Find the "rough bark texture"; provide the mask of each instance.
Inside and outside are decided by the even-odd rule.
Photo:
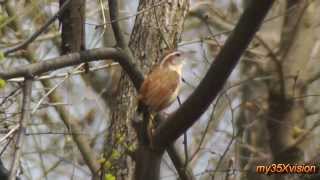
[[[175,48],[182,32],[183,22],[189,5],[187,0],[174,0],[169,3],[162,3],[161,5],[155,6],[155,4],[159,4],[159,1],[145,0],[141,0],[138,8],[138,12],[144,9],[150,9],[136,17],[135,23],[130,41],[130,47],[136,60],[139,60],[135,63],[142,68],[144,73],[147,73],[152,65],[158,62],[163,54],[163,50],[168,48],[168,44],[170,49]],[[114,148],[118,150],[122,154],[125,150],[123,144],[118,144],[116,138],[117,134],[123,136],[126,141],[125,144],[133,145],[135,135],[132,128],[130,127],[133,116],[136,110],[136,92],[129,79],[124,73],[122,73],[118,87],[118,91],[112,108],[112,123],[113,121],[111,140],[115,146]],[[151,151],[148,147],[141,145],[136,154],[137,162],[136,167],[137,169],[135,179],[155,179],[159,178],[159,171],[162,155],[164,153],[156,153]],[[122,171],[127,171],[132,162],[131,162],[123,155],[121,166]],[[155,172],[149,172],[150,167],[155,167]],[[116,172],[118,178],[124,173]],[[126,172],[126,174],[134,174],[131,172]]]
[[[85,0],[71,0],[67,8],[60,18],[61,28],[61,40],[62,38],[61,47],[61,55],[66,54],[74,52],[78,52],[82,50],[85,50],[86,46],[85,45],[85,4],[86,4]],[[87,72],[89,69],[89,64],[85,62],[84,67]],[[63,0],[60,0],[59,3],[60,3],[60,7],[67,1]]]
[[[61,32],[62,41],[61,46],[61,54],[66,54],[72,52],[77,52],[85,49],[85,30],[84,26],[85,22],[85,0],[71,0],[67,8],[64,13],[63,13],[59,19],[60,19],[62,29]],[[59,2],[61,7],[65,1],[66,0],[60,0]]]

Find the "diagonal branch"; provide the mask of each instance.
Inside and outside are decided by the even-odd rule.
[[[194,124],[217,96],[218,92],[222,89],[224,84],[234,68],[243,53],[258,30],[264,18],[275,0],[261,0],[259,1],[252,1],[241,17],[233,32],[229,37],[221,51],[218,55],[204,78],[196,89],[192,94],[182,105],[182,106],[157,128],[153,137],[153,141],[157,148],[162,148],[167,146],[175,140]]]
[[[10,171],[9,180],[15,180],[16,178],[16,174],[19,166],[19,162],[21,159],[21,154],[23,142],[24,142],[23,137],[25,133],[26,129],[26,124],[29,122],[31,114],[30,113],[31,98],[32,84],[32,79],[27,78],[24,82],[23,93],[22,112],[22,114],[19,123],[19,128],[17,132],[16,142],[15,143],[13,160],[11,166]]]
[[[117,18],[118,20],[119,14],[118,5],[118,1],[112,0],[108,0],[109,9],[110,19],[112,23],[111,24],[114,34],[117,44],[117,46],[123,49],[126,49],[127,47],[126,45],[124,36],[121,30],[119,21],[116,21]]]

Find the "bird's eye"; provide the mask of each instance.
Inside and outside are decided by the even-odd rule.
[[[178,57],[182,54],[179,53],[177,53],[176,56]]]

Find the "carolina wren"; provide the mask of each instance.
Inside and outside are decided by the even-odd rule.
[[[178,51],[174,51],[166,55],[162,60],[159,65],[155,66],[151,71],[146,77],[141,86],[139,90],[138,100],[148,107],[153,111],[159,112],[167,107],[172,104],[177,97],[180,89],[181,83],[181,74],[183,63],[185,56],[183,52]]]

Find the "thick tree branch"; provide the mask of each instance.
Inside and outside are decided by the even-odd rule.
[[[245,11],[240,19],[233,32],[229,37],[221,51],[216,58],[214,62],[211,66],[208,72],[200,84],[192,94],[182,105],[182,106],[157,128],[154,134],[153,139],[154,145],[158,148],[162,148],[167,146],[175,140],[194,124],[208,107],[215,98],[221,89],[237,63],[257,31],[267,13],[275,0],[261,0],[259,1],[252,1],[252,2]]]
[[[126,45],[124,36],[121,30],[119,21],[115,21],[117,20],[119,16],[118,1],[112,0],[108,0],[109,9],[110,19],[112,23],[111,24],[114,34],[117,44],[117,46],[123,49],[127,49],[127,45]]]
[[[143,80],[143,76],[141,73],[130,60],[130,58],[121,50],[114,48],[99,48],[95,49],[79,52],[81,53],[73,53],[55,58],[53,58],[36,63],[28,65],[16,67],[0,72],[0,78],[6,80],[13,78],[20,77],[36,76],[41,74],[47,72],[74,65],[77,65],[86,62],[95,61],[103,59],[113,59],[119,63],[128,74],[136,88],[140,87]]]
[[[112,28],[115,38],[117,45],[115,46],[121,48],[126,55],[129,62],[135,62],[134,58],[131,51],[128,46],[125,40],[124,34],[121,29],[119,21],[116,20],[119,18],[119,12],[118,1],[110,0],[108,0],[109,10],[110,19],[112,23],[111,24]],[[143,79],[143,75],[140,70],[136,72],[141,74],[137,83],[133,82],[135,84],[135,88],[138,90],[140,87],[141,82],[142,84]],[[126,69],[120,64],[125,71],[130,75]]]
[[[26,129],[27,122],[29,122],[31,114],[30,111],[31,99],[32,83],[32,79],[27,78],[24,82],[23,93],[22,112],[21,117],[19,123],[19,128],[17,132],[17,135],[15,143],[13,160],[11,166],[10,171],[9,180],[15,180],[16,178],[17,171],[19,166],[19,162],[21,159],[21,154],[23,142],[24,142],[23,137],[25,133]]]

